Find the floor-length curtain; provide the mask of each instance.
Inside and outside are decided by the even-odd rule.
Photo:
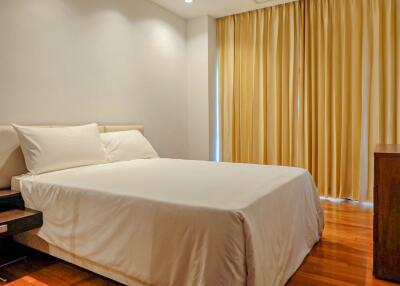
[[[218,19],[220,133],[223,161],[287,165],[307,168],[312,174],[322,195],[332,197],[372,200],[373,150],[376,143],[400,143],[400,103],[399,72],[400,62],[399,49],[400,17],[398,0],[304,0],[287,4]]]
[[[366,58],[365,63],[365,94],[368,110],[364,111],[369,114],[365,128],[368,129],[365,135],[368,154],[368,172],[361,178],[367,178],[368,182],[365,192],[366,199],[371,201],[373,196],[373,151],[377,143],[392,144],[400,144],[400,31],[400,1],[396,0],[369,0],[365,6],[366,30],[364,38]]]

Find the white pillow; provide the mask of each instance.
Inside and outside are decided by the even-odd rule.
[[[97,124],[90,124],[88,125],[69,127],[30,127],[14,125],[13,126],[17,132],[27,168],[33,174],[37,174],[81,166],[94,164],[105,163],[106,159],[105,151],[101,142],[100,135]]]
[[[101,134],[101,140],[105,149],[108,162],[125,161],[137,159],[159,158],[157,153],[152,146],[148,141],[140,132],[136,130],[127,131],[104,133]]]

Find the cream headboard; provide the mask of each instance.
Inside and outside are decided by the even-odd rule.
[[[0,126],[0,189],[6,189],[10,188],[11,182],[11,177],[21,175],[27,172],[25,163],[22,152],[19,145],[19,141],[16,133],[12,126]],[[104,125],[99,127],[100,132],[110,132],[132,130],[138,130],[144,133],[144,126],[140,125]]]

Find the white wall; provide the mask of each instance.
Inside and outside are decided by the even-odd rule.
[[[18,123],[23,124],[71,124],[89,122],[95,122],[112,124],[125,123],[145,124],[145,134],[162,156],[177,157],[187,157],[188,151],[186,61],[186,24],[184,20],[146,0],[0,0],[0,124]],[[200,106],[205,110],[207,106]]]
[[[215,85],[216,46],[216,28],[215,19],[208,16],[204,16],[188,20],[187,26],[188,72],[188,150],[189,158],[193,159],[208,160],[213,158],[214,141],[213,131],[213,113]]]

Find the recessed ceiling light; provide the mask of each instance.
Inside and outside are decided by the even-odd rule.
[[[192,3],[194,1],[192,0],[185,0],[185,3]]]

